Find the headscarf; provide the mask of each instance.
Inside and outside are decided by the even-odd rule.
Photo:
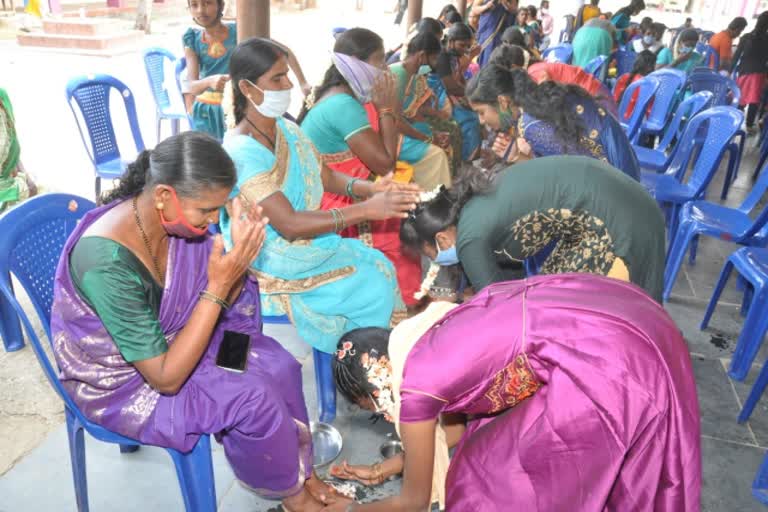
[[[364,104],[371,101],[371,93],[374,83],[381,74],[383,70],[369,64],[352,56],[336,52],[331,54],[333,63],[339,72],[346,81],[359,101]]]

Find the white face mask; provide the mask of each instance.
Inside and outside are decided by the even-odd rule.
[[[291,89],[281,90],[263,90],[254,84],[249,80],[245,80],[250,84],[257,89],[263,94],[263,99],[261,104],[257,104],[249,98],[250,102],[257,111],[266,117],[273,118],[279,118],[287,111],[291,101]]]

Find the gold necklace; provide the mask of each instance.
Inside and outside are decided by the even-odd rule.
[[[163,274],[160,270],[160,266],[156,257],[153,253],[151,249],[148,237],[144,229],[138,212],[137,203],[137,196],[133,198],[132,204],[136,223],[140,231],[144,245],[152,261],[156,273],[160,280],[160,283],[164,283],[164,278]]]

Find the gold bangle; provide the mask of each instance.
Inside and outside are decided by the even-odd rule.
[[[230,304],[223,299],[212,293],[207,290],[202,290],[199,295],[201,299],[205,299],[218,305],[224,309],[230,309]]]
[[[341,223],[341,229],[338,231],[343,231],[347,227],[343,212],[343,210],[339,209],[337,209],[337,211],[339,215]]]
[[[334,232],[338,234],[339,228],[338,210],[335,208],[333,208],[329,210],[332,215],[334,223]]]
[[[394,109],[392,108],[387,107],[380,109],[378,112],[379,116],[385,115],[388,114],[394,114]]]

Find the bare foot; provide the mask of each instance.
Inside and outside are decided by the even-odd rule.
[[[322,503],[314,499],[304,487],[300,493],[282,500],[282,505],[286,512],[318,512],[322,510],[324,506]]]

